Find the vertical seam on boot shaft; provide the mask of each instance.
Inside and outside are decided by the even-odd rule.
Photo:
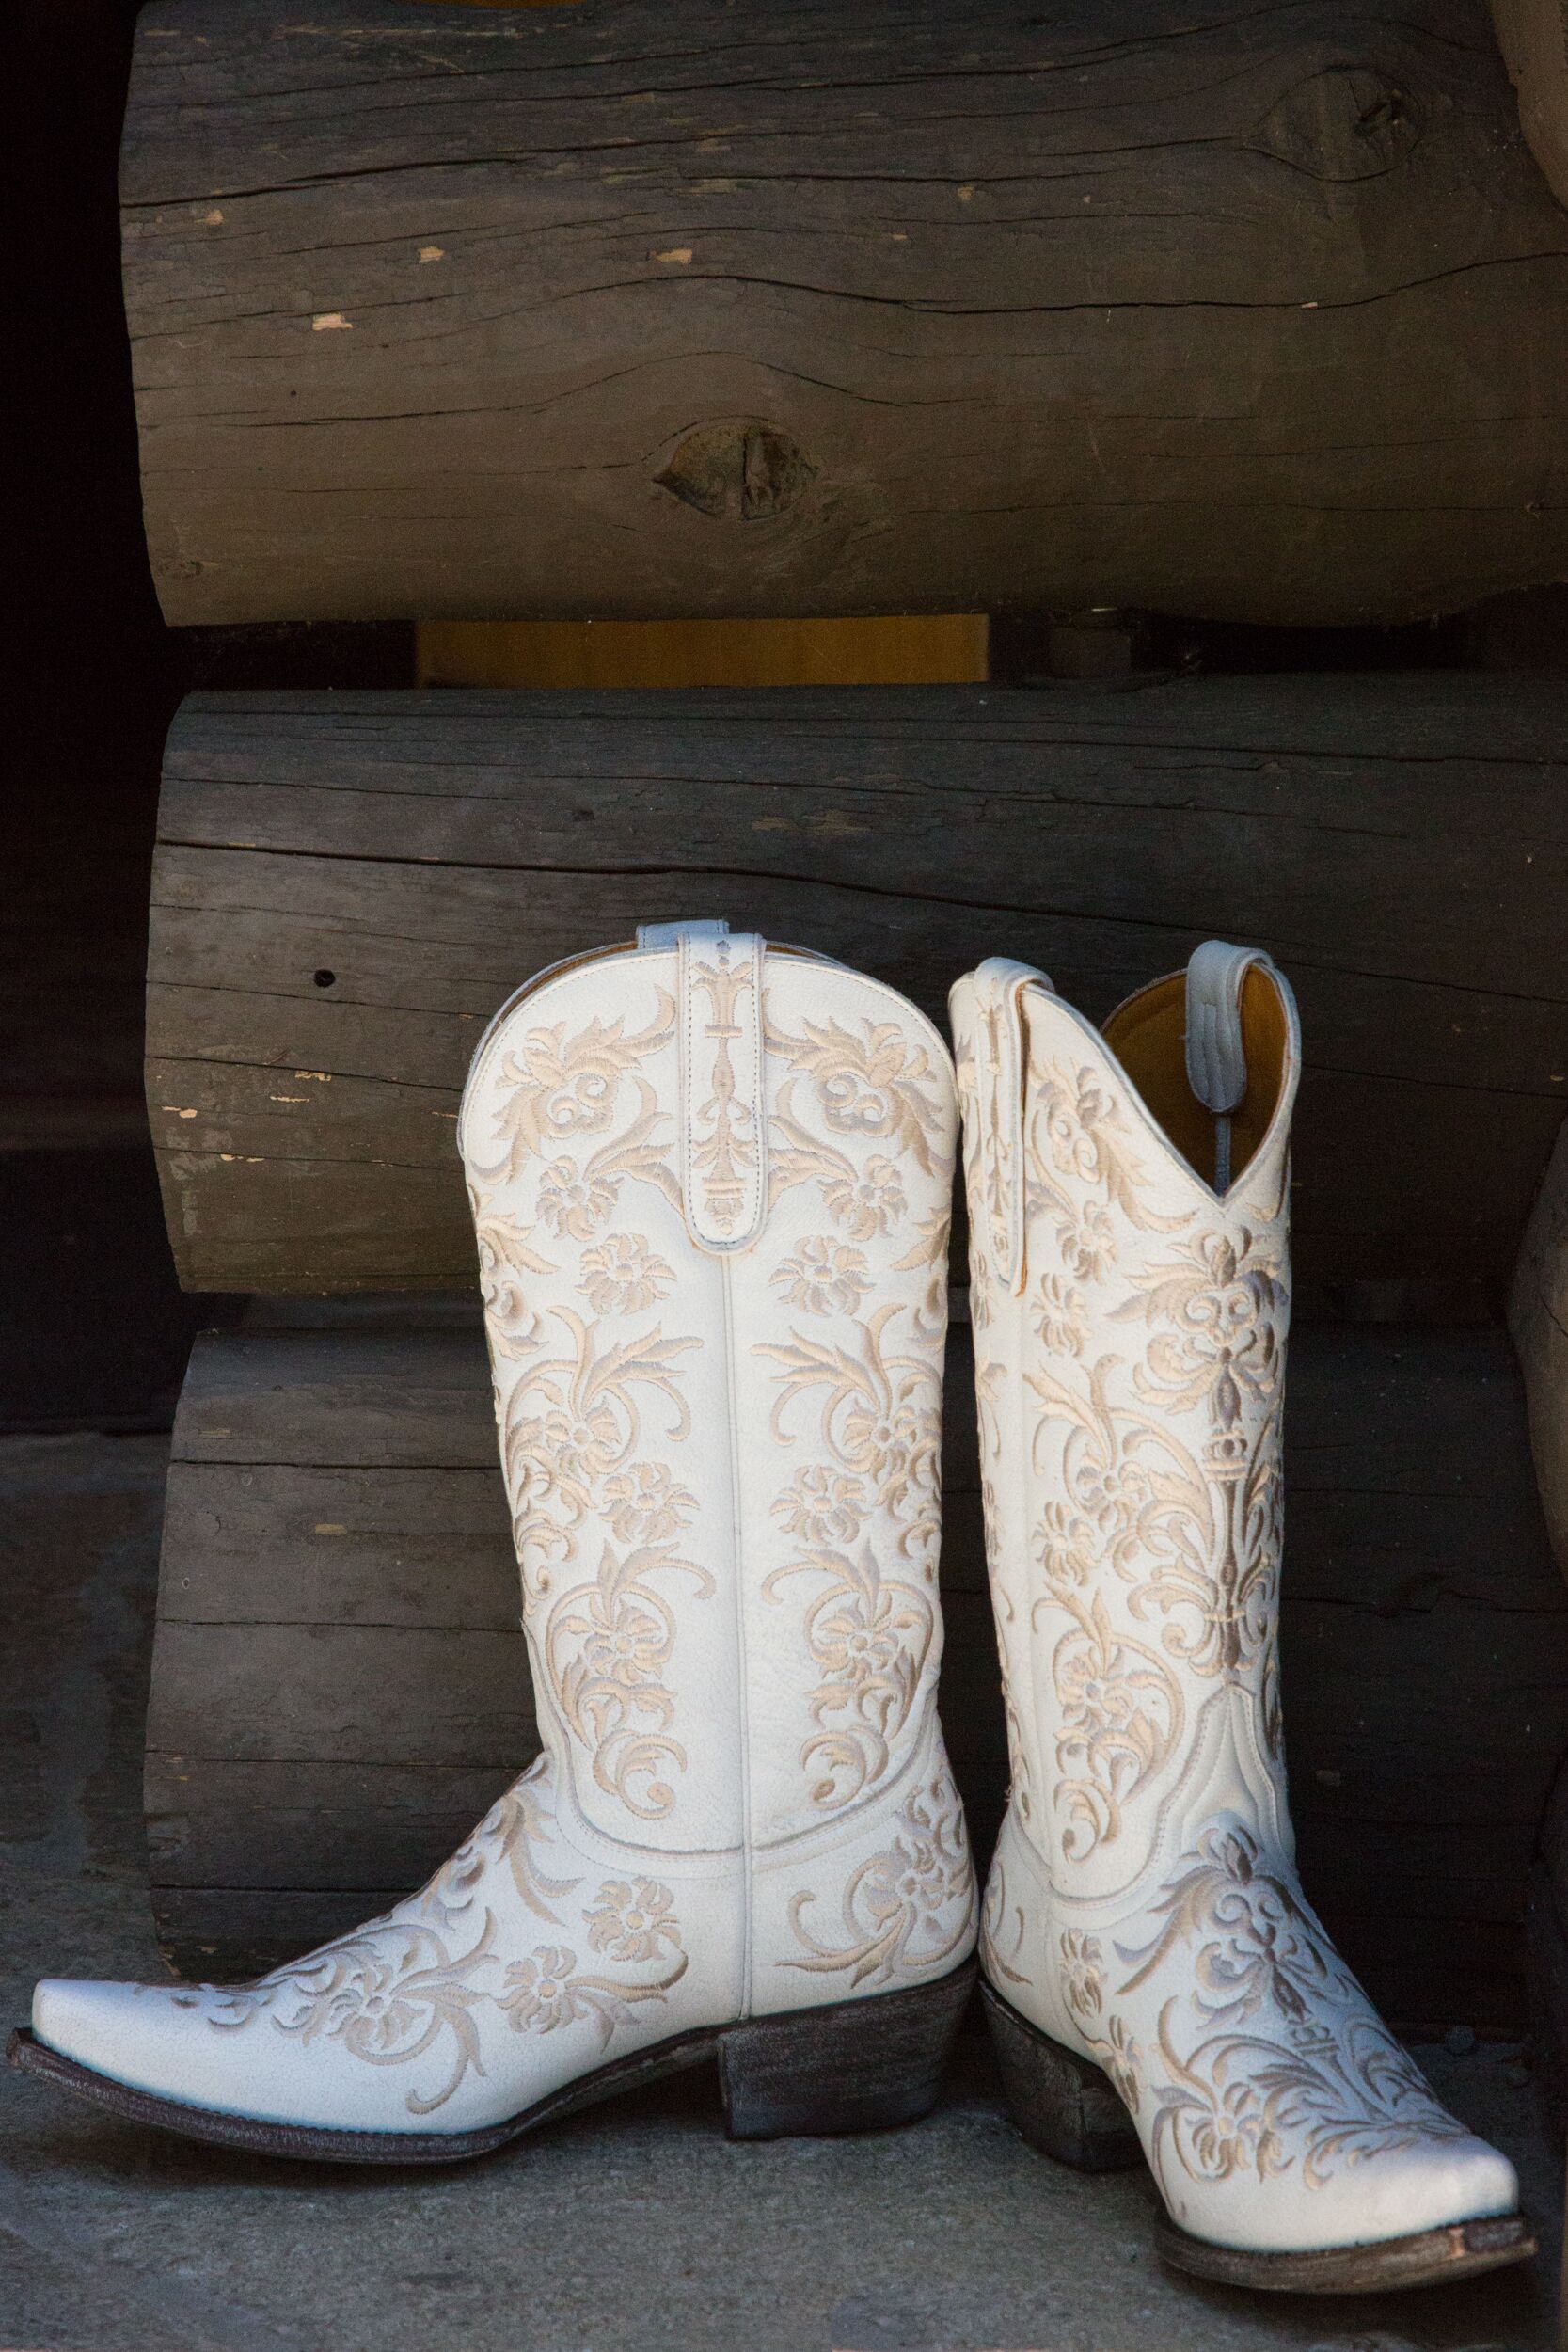
[[[726,1421],[734,1573],[741,1820],[741,1915],[740,2016],[749,2018],[753,2010],[754,1837],[753,1834],[747,1616],[748,1567],[741,1496],[739,1438],[736,1409],[736,1366],[734,1329],[734,1303],[731,1261],[725,1257],[719,1260],[721,1287]]]
[[[1016,1577],[1009,1585],[1009,1601],[1022,1612],[1021,1645],[1024,1668],[1024,1692],[1015,1695],[1015,1714],[1027,1714],[1018,1728],[1028,1743],[1028,1779],[1033,1801],[1029,1818],[1020,1818],[1021,1836],[1053,1877],[1055,1865],[1049,1842],[1053,1824],[1045,1802],[1043,1764],[1045,1729],[1039,1699],[1037,1662],[1037,1631],[1032,1577],[1032,1541],[1037,1476],[1027,1422],[1024,1385],[1021,1375],[1008,1378],[1006,1391],[1012,1425],[1007,1432],[1019,1468],[1020,1491],[1016,1499],[1020,1554]],[[1022,1368],[1028,1334],[1024,1297],[1011,1294],[999,1301],[998,1321],[1006,1339],[1006,1364]]]

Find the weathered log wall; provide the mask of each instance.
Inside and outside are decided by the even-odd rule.
[[[452,1130],[467,1063],[488,1017],[517,983],[554,957],[629,935],[637,921],[710,914],[843,956],[895,983],[942,1021],[951,979],[990,952],[1035,960],[1095,1015],[1181,960],[1212,929],[1271,947],[1301,993],[1308,1057],[1296,1150],[1298,1267],[1307,1282],[1473,1276],[1503,1285],[1568,1090],[1568,682],[1441,675],[1243,679],[1033,693],[963,689],[604,696],[472,692],[196,697],[169,740],[151,911],[148,1091],[175,1251],[188,1286],[281,1292],[468,1284],[473,1247]]]
[[[1568,1580],[1568,1130],[1562,1128],[1526,1229],[1509,1300],[1509,1323],[1524,1379],[1533,1460],[1546,1531],[1560,1569]],[[1545,2066],[1547,2090],[1560,2123],[1568,2122],[1568,1768],[1564,1762],[1543,1821],[1531,1877],[1528,1939],[1531,2020]]]
[[[195,1353],[174,1439],[149,1729],[148,1804],[158,1930],[179,1965],[208,1977],[278,1960],[361,1917],[436,1866],[537,1744],[483,1347],[472,1314],[460,1327],[253,1331],[208,1337]],[[1290,1528],[1284,1632],[1289,1749],[1295,1812],[1308,1886],[1380,1996],[1403,2019],[1517,2024],[1521,2010],[1519,1927],[1535,1824],[1568,1729],[1568,1597],[1551,1566],[1532,1490],[1518,1380],[1500,1333],[1323,1329],[1296,1334],[1288,1432]],[[944,1724],[978,1844],[993,1837],[1005,1794],[1005,1742],[981,1535],[967,1331],[956,1327],[950,1351],[942,1576],[947,1639],[942,1694]]]
[[[1561,1129],[1529,1217],[1513,1277],[1509,1304],[1509,1322],[1525,1377],[1533,1453],[1546,1524],[1560,1566],[1568,1580],[1568,1124]],[[1568,1820],[1567,1790],[1562,1812]]]
[[[750,614],[1135,606],[1261,621],[1343,622],[1418,616],[1568,574],[1568,230],[1524,143],[1483,0],[1377,0],[1192,12],[1176,0],[984,1],[954,10],[895,1],[784,0],[743,13],[718,0],[491,11],[370,0],[157,0],[142,12],[122,158],[124,248],[150,547],[166,613],[177,623],[309,617]]]

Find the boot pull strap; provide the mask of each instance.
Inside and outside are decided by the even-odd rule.
[[[763,996],[764,939],[755,934],[730,935],[727,924],[722,921],[641,927],[639,946],[674,947],[677,958],[676,1001],[679,1054],[680,1168],[683,1209],[689,1231],[700,1248],[721,1255],[744,1249],[755,1240],[765,1219],[768,1193]]]
[[[1226,1192],[1230,1183],[1231,1117],[1245,1098],[1248,1075],[1242,1011],[1242,991],[1247,972],[1255,967],[1273,972],[1272,961],[1262,952],[1212,940],[1198,946],[1188,963],[1186,980],[1185,1068],[1192,1093],[1216,1117],[1214,1190]]]
[[[641,925],[637,927],[636,939],[638,948],[642,951],[677,948],[683,937],[711,940],[729,936],[729,927],[726,919],[717,918],[684,923],[673,922]]]
[[[973,975],[977,1028],[974,1042],[976,1098],[978,1200],[971,1208],[985,1218],[990,1261],[995,1279],[1011,1294],[1022,1293],[1026,1279],[1024,1120],[1028,1055],[1022,998],[1030,984],[1052,990],[1050,978],[1037,969],[1010,959],[993,957],[983,961]]]

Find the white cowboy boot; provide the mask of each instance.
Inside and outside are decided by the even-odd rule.
[[[1013,1786],[983,1911],[982,1977],[1010,2107],[1023,2134],[1047,2153],[1088,2169],[1147,2156],[1168,2210],[1159,2248],[1177,2265],[1233,2283],[1334,2291],[1407,2284],[1489,2268],[1533,2251],[1509,2163],[1445,2113],[1338,1958],[1299,1887],[1287,1807],[1277,1666],[1281,1422],[1289,1304],[1288,1147],[1300,1043],[1293,996],[1266,957],[1210,942],[1188,968],[1132,995],[1099,1032],[1027,966],[989,961],[952,992],[972,1237],[972,1299],[990,1569],[1006,1692]]]
[[[889,988],[821,959],[706,925],[661,928],[541,974],[502,1009],[473,1060],[459,1129],[476,1219],[504,1471],[515,1519],[543,1753],[425,1888],[365,1928],[253,1984],[227,1989],[43,1982],[18,2062],[122,2114],[250,2149],[359,2160],[463,2157],[629,2083],[718,2054],[729,2128],[745,2137],[888,2126],[926,2111],[972,1980],[976,1903],[964,1828],[937,1720],[939,1450],[948,1222],[956,1125],[950,1062],[932,1025]]]

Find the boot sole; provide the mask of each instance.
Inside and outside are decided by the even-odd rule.
[[[1160,2257],[1173,2267],[1211,2280],[1256,2290],[1328,2295],[1365,2294],[1435,2285],[1472,2277],[1532,2258],[1538,2248],[1528,2219],[1518,2213],[1459,2222],[1378,2243],[1288,2252],[1249,2252],[1196,2238],[1164,2217],[1156,2223],[1155,2239]]]
[[[939,2095],[941,2075],[978,1972],[973,1960],[933,1985],[688,2031],[587,2074],[499,2123],[461,2133],[361,2131],[263,2122],[229,2111],[201,2108],[119,2082],[48,2047],[24,2026],[11,2032],[6,2056],[16,2069],[132,2123],[149,2125],[211,2145],[296,2160],[366,2164],[439,2164],[470,2161],[544,2125],[626,2091],[717,2058],[728,2135],[738,2139],[823,2136],[894,2128],[927,2114]]]
[[[1286,2293],[1363,2294],[1449,2282],[1528,2260],[1538,2250],[1530,2226],[1522,2213],[1461,2221],[1383,2242],[1292,2251],[1254,2251],[1219,2245],[1185,2232],[1164,2214],[1155,2225],[1155,2246],[1164,2262],[1185,2272],[1227,2285]],[[1144,2162],[1141,2143],[1120,2100],[1101,2068],[1046,2036],[982,1979],[981,1990],[1011,2119],[1024,2139],[1046,2155],[1082,2170],[1122,2169]]]

